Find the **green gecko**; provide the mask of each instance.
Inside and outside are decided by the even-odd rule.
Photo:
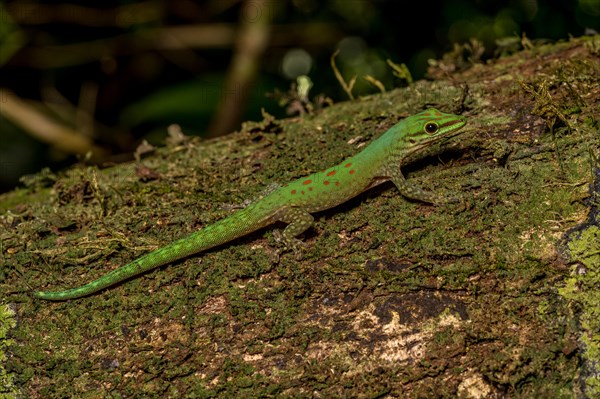
[[[332,208],[383,182],[391,180],[404,197],[431,203],[445,202],[445,199],[411,184],[403,177],[400,168],[407,159],[415,159],[416,155],[426,154],[432,143],[442,142],[455,135],[466,123],[466,117],[449,114],[431,108],[399,122],[357,154],[330,168],[299,179],[281,187],[243,209],[202,229],[161,248],[155,250],[87,284],[67,290],[54,292],[40,291],[34,293],[34,297],[55,301],[68,300],[86,296],[155,268],[226,243],[279,221],[288,224],[280,235],[285,246],[295,248],[302,243],[297,237],[313,225],[313,213]]]

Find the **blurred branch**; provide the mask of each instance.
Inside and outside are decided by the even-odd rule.
[[[94,27],[118,26],[126,29],[132,25],[142,24],[150,22],[160,22],[164,13],[162,4],[154,1],[144,1],[105,9],[98,7],[87,7],[74,4],[56,4],[46,5],[41,3],[27,2],[13,2],[6,5],[7,10],[15,21],[21,24],[32,25],[55,23],[66,23]]]
[[[157,29],[148,29],[141,35],[125,34],[110,38],[64,45],[24,48],[9,61],[11,65],[20,65],[40,69],[62,67],[81,64],[102,59],[108,57],[145,52],[149,50],[177,50],[199,48],[230,48],[236,40],[236,24],[206,24],[163,28]],[[273,26],[270,27],[270,36],[268,45],[276,47],[297,46],[328,46],[337,41],[344,35],[334,24],[322,23],[308,23]]]
[[[96,104],[99,87],[98,83],[91,81],[87,81],[82,84],[80,92],[79,103],[75,117],[75,124],[79,129],[82,134],[88,137],[92,137],[94,132],[94,111],[96,108]]]
[[[47,143],[64,152],[72,154],[77,154],[85,156],[90,152],[92,161],[96,161],[103,158],[107,152],[102,148],[94,145],[91,139],[83,135],[77,131],[55,120],[21,99],[5,88],[0,91],[0,116],[4,117],[31,135],[42,141]]]
[[[272,3],[268,0],[246,0],[243,5],[240,18],[241,26],[238,33],[233,56],[226,78],[225,85],[216,111],[208,131],[208,137],[213,137],[229,133],[238,125],[242,117],[242,113],[245,108],[250,88],[255,81],[263,54],[267,46],[269,38],[269,28],[273,12]],[[255,18],[249,18],[258,11]]]

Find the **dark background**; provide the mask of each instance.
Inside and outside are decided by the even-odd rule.
[[[289,92],[298,74],[307,74],[314,81],[309,98],[322,94],[335,102],[349,99],[334,75],[329,58],[339,48],[336,64],[347,82],[356,74],[355,97],[378,92],[363,76],[371,75],[388,89],[408,84],[406,80],[395,77],[385,60],[406,64],[414,79],[426,78],[428,62],[464,43],[481,50],[477,57],[466,51],[465,59],[480,62],[519,50],[527,38],[534,45],[600,31],[600,0],[562,1],[519,0],[503,2],[493,1],[304,0],[122,1],[68,1],[8,1],[0,4],[0,87],[4,90],[0,101],[0,192],[18,185],[20,176],[48,167],[55,171],[82,160],[83,155],[63,150],[51,139],[39,138],[45,134],[43,125],[24,126],[11,120],[9,102],[16,98],[24,100],[22,106],[46,116],[58,126],[68,127],[104,153],[93,162],[104,165],[131,159],[132,153],[144,138],[154,145],[163,145],[168,124],[178,123],[187,135],[218,136],[238,129],[242,120],[261,120],[261,108],[278,117],[285,117],[287,105],[272,94]],[[265,47],[252,54],[253,36],[246,32],[262,34],[265,38]],[[236,56],[250,56],[250,67],[235,72]],[[228,79],[242,79],[243,85],[225,86]],[[222,105],[233,101],[233,113]]]

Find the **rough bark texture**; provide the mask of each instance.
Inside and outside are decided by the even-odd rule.
[[[437,80],[341,104],[302,118],[246,124],[240,133],[209,141],[191,140],[156,151],[137,164],[126,164],[103,170],[78,166],[57,177],[49,172],[28,180],[28,186],[0,197],[1,288],[3,301],[17,313],[5,368],[14,375],[14,388],[27,398],[166,398],[252,397],[327,398],[549,398],[598,397],[600,255],[597,218],[597,198],[590,186],[599,175],[594,165],[600,142],[598,115],[600,100],[600,40],[597,36],[533,48],[483,65],[462,64],[449,56],[432,71]],[[67,288],[87,282],[149,251],[232,213],[230,205],[257,198],[274,183],[280,184],[337,163],[402,118],[429,105],[470,117],[466,131],[442,155],[415,162],[404,173],[430,190],[462,194],[465,204],[439,207],[404,200],[390,184],[377,188],[317,217],[299,261],[291,252],[278,257],[271,229],[263,230],[230,244],[155,271],[89,297],[59,304],[30,299],[29,290]]]

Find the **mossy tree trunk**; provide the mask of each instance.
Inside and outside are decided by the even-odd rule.
[[[564,235],[574,227],[598,224],[588,216],[594,197],[589,191],[599,146],[598,117],[600,98],[599,37],[533,48],[483,65],[463,65],[448,58],[431,73],[439,80],[418,82],[409,87],[334,106],[304,118],[246,124],[240,133],[205,142],[193,140],[163,148],[139,162],[104,169],[75,167],[59,177],[48,173],[27,187],[2,196],[0,288],[5,302],[16,311],[17,326],[13,328],[6,367],[25,398],[69,397],[362,397],[568,398],[598,396],[598,274],[600,267],[596,230],[578,227],[577,234]],[[69,288],[87,282],[149,251],[232,213],[231,206],[260,196],[272,183],[281,184],[339,162],[402,118],[428,105],[469,116],[466,131],[438,156],[416,161],[403,170],[408,178],[433,191],[461,194],[463,204],[436,207],[403,199],[391,185],[381,186],[316,217],[316,225],[306,236],[301,260],[290,253],[278,256],[270,228],[82,299],[57,304],[29,298],[30,290]]]

